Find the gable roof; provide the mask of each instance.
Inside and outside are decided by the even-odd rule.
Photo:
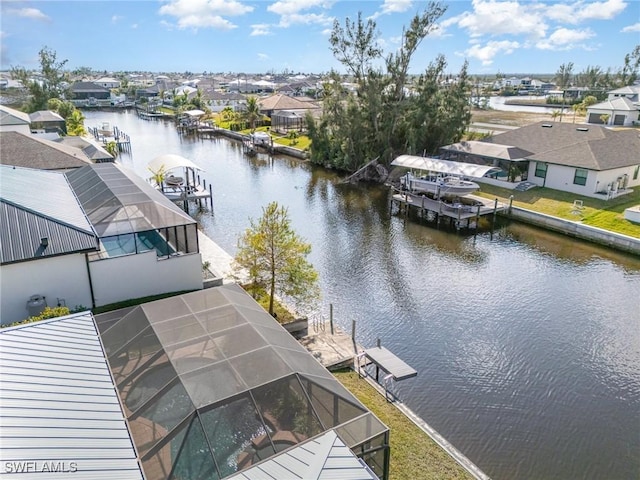
[[[90,159],[79,149],[18,132],[9,131],[0,133],[0,164],[47,170],[62,170],[78,168],[91,164]]]
[[[11,108],[0,104],[0,126],[5,125],[29,125],[31,121],[28,114]]]
[[[606,93],[611,94],[623,94],[627,95],[631,94],[632,95],[637,94],[635,95],[640,95],[640,85],[628,85],[630,86],[625,86],[617,89],[611,90]]]
[[[38,472],[20,473],[13,471],[9,477],[18,479],[35,478],[115,478],[133,480],[143,480],[142,473],[117,394],[94,321],[90,311],[4,329],[0,331],[0,348],[2,352],[0,374],[0,425],[0,443],[2,447],[2,473],[10,473],[5,470],[12,462],[35,462]],[[66,469],[48,472],[42,468],[48,464],[59,467],[64,463]]]
[[[98,246],[97,238],[64,177],[61,173],[5,166],[0,166],[0,223],[4,226],[0,231],[0,263],[4,264],[46,257],[97,250]],[[41,238],[48,238],[48,245],[42,245]]]
[[[539,122],[534,124],[501,133],[488,138],[482,141],[489,143],[513,146],[533,152],[527,159],[555,164],[599,171],[636,165],[640,164],[640,136],[636,130],[630,129],[615,130],[596,125],[588,125],[557,122]]]

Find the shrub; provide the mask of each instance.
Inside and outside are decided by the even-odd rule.
[[[28,317],[28,318],[20,321],[14,322],[8,325],[4,325],[0,326],[1,328],[20,325],[37,322],[42,320],[64,316],[70,314],[70,309],[65,306],[49,307],[47,306],[40,315]]]

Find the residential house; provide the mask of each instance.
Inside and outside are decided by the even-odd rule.
[[[618,126],[632,126],[640,123],[640,85],[633,85],[613,90],[608,92],[608,97],[606,101],[589,106],[587,110],[587,121],[591,124],[602,124]]]
[[[3,322],[18,320],[26,316],[25,303],[32,295],[40,295],[50,299],[64,299],[67,305],[100,306],[129,299],[170,292],[202,289],[202,262],[198,242],[196,222],[160,193],[132,172],[113,163],[93,164],[64,173],[13,167],[6,165],[0,166],[2,183],[1,196],[5,213],[2,232],[5,236],[0,244],[3,300]],[[41,216],[46,227],[33,227]],[[68,278],[63,275],[65,271],[74,271]],[[17,211],[27,212],[18,216]]]
[[[54,140],[55,142],[80,149],[85,155],[88,158],[95,163],[110,162],[114,162],[115,158],[110,153],[105,150],[103,146],[90,138],[78,136],[63,136],[65,137],[60,137]]]
[[[615,130],[600,126],[554,122],[540,122],[496,135],[479,142],[463,142],[442,147],[442,156],[446,159],[496,166],[502,169],[492,178],[481,178],[484,182],[514,187],[522,182],[596,198],[609,198],[629,192],[631,188],[640,186],[640,137],[634,129]]]
[[[91,82],[82,81],[80,82],[76,82],[71,85],[70,89],[72,96],[72,101],[77,105],[90,105],[99,101],[110,100],[111,96],[110,89],[104,87]]]
[[[39,312],[28,307],[43,309],[47,306],[65,305],[72,308],[77,305],[92,306],[91,282],[87,262],[87,253],[98,251],[99,245],[97,237],[62,173],[3,165],[0,168],[0,222],[3,226],[0,230],[0,290],[2,294],[0,305],[0,317],[3,324],[19,321]]]
[[[275,94],[268,97],[260,98],[258,102],[260,107],[260,111],[271,118],[271,128],[275,131],[285,133],[291,130],[301,130],[304,125],[304,119],[308,111],[313,115],[319,113],[320,109],[318,105],[309,101],[303,101],[297,98],[282,94]]]
[[[47,110],[44,111],[39,111],[29,114],[31,125],[31,131],[46,133],[57,133],[65,136],[67,132],[65,119],[55,112]]]
[[[212,112],[220,112],[226,108],[229,107],[235,111],[242,110],[246,104],[246,97],[243,95],[238,93],[214,91],[208,91],[203,96],[208,100],[208,104]]]
[[[120,80],[110,77],[103,77],[92,81],[94,84],[99,85],[107,89],[112,89],[119,88],[121,84]]]
[[[31,120],[29,114],[25,113],[3,105],[0,105],[0,132],[13,131],[19,132],[27,135],[31,133]]]

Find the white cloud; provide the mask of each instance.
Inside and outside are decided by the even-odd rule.
[[[308,10],[315,9],[325,10],[331,7],[334,2],[325,0],[280,0],[268,6],[267,10],[280,16],[280,20],[278,26],[285,28],[295,24],[312,24],[329,25],[333,23],[333,17],[327,16],[324,12],[318,13],[301,13]]]
[[[171,2],[162,6],[158,12],[162,15],[168,15],[177,18],[177,27],[181,29],[190,28],[211,28],[225,30],[236,28],[236,25],[224,18],[224,16],[238,16],[251,12],[255,8],[243,4],[236,0],[171,0]]]
[[[640,22],[636,23],[625,27],[620,31],[624,33],[635,32],[640,32]]]
[[[373,14],[369,19],[376,19],[382,15],[389,14],[398,13],[402,13],[410,9],[413,5],[413,0],[385,0],[380,10]]]
[[[309,13],[303,14],[298,13],[282,16],[278,25],[285,28],[295,24],[299,24],[308,25],[312,24],[329,25],[333,24],[333,17],[326,16],[324,13],[319,14]]]
[[[540,38],[544,37],[548,26],[544,19],[544,5],[533,3],[520,4],[516,1],[472,0],[472,6],[473,10],[451,18],[442,22],[443,28],[457,23],[459,28],[466,29],[472,37],[487,35],[525,35]]]
[[[537,48],[545,50],[570,50],[578,47],[587,48],[582,43],[595,35],[594,32],[589,29],[579,30],[574,30],[563,28],[557,28],[548,38],[541,41],[536,44]]]
[[[270,58],[269,55],[262,53],[257,53],[259,60],[264,61],[264,60],[268,60]]]
[[[332,6],[334,2],[325,0],[280,0],[267,7],[267,10],[278,15],[284,16],[296,14],[302,11],[314,8],[328,9]]]
[[[119,15],[113,15],[111,19],[111,22],[115,24],[116,23],[125,18]]]
[[[614,18],[626,8],[627,4],[624,0],[604,0],[606,1],[592,2],[580,1],[568,4],[555,4],[549,5],[545,13],[546,17],[555,21],[572,24],[576,24],[590,20],[608,20]]]
[[[131,25],[131,29],[136,29],[138,28],[138,24],[136,23],[135,23]]]
[[[255,25],[251,25],[252,31],[250,35],[251,36],[260,36],[271,35],[272,33],[270,30],[271,26],[268,24],[253,24]]]
[[[475,58],[481,61],[482,65],[487,66],[492,64],[494,57],[500,54],[505,55],[511,54],[516,49],[520,47],[520,43],[513,41],[491,41],[483,46],[479,43],[472,46],[464,52],[467,57]]]
[[[14,9],[11,8],[7,10],[8,14],[30,19],[44,21],[48,21],[52,20],[45,14],[41,10],[34,8],[30,8],[26,8]]]

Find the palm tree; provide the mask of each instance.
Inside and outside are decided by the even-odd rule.
[[[599,116],[600,120],[604,123],[603,124],[607,125],[609,121],[611,115],[609,114],[604,114]]]
[[[260,111],[260,107],[256,96],[251,96],[247,98],[246,109],[244,115],[245,119],[249,124],[252,132],[255,131],[255,124],[261,117]]]
[[[560,110],[553,110],[551,113],[551,115],[554,121],[556,121],[556,118],[561,114]]]

